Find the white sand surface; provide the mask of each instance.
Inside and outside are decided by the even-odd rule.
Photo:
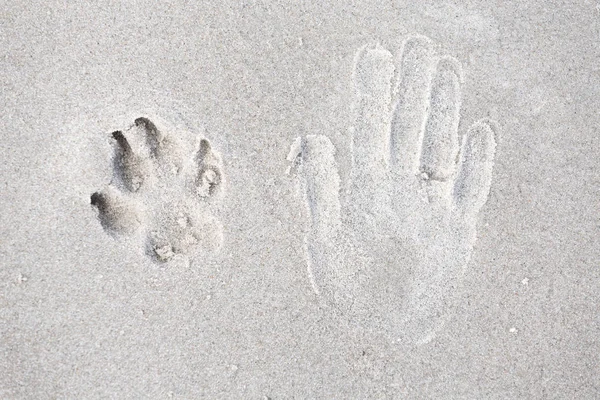
[[[2,90],[0,165],[0,399],[194,399],[201,398],[286,399],[291,398],[600,399],[600,71],[600,6],[594,1],[280,1],[129,2],[4,2],[0,19],[0,71]],[[139,122],[142,116],[158,127]]]

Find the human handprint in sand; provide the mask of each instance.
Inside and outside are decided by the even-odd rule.
[[[496,145],[494,123],[484,120],[474,123],[463,136],[460,147],[458,130],[461,104],[461,66],[454,58],[436,56],[431,41],[423,36],[412,36],[405,41],[395,63],[391,53],[378,45],[366,46],[359,50],[355,60],[356,119],[352,129],[352,169],[348,184],[341,185],[332,143],[327,136],[311,135],[295,140],[288,158],[295,163],[310,218],[306,244],[309,278],[318,296],[358,324],[386,332],[403,342],[420,343],[429,341],[442,326],[453,308],[453,299],[469,260],[476,237],[477,214],[488,199]]]

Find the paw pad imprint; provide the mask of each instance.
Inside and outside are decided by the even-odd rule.
[[[96,207],[101,224],[106,231],[117,238],[128,236],[137,237],[145,243],[146,253],[158,262],[168,261],[177,256],[187,257],[198,251],[215,252],[222,243],[223,230],[220,222],[214,215],[214,209],[218,202],[224,185],[221,157],[212,149],[210,142],[204,138],[195,138],[187,132],[180,132],[158,125],[146,117],[139,117],[127,130],[113,132],[115,152],[113,163],[114,175],[110,185],[91,195],[91,204]]]

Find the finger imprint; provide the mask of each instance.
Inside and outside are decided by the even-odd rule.
[[[464,214],[476,215],[487,200],[491,184],[493,164],[496,145],[494,131],[489,121],[479,121],[472,126],[465,137],[462,145],[459,169],[454,186],[453,195],[456,210]]]
[[[424,132],[420,164],[421,172],[426,174],[429,179],[445,181],[453,174],[458,150],[458,128],[461,98],[460,87],[460,64],[452,58],[443,58],[438,63],[436,73],[433,80],[429,105],[429,112]]]
[[[340,181],[334,155],[336,150],[328,137],[319,135],[308,135],[301,145],[302,157],[302,168],[306,184],[306,198],[312,219],[311,230],[313,235],[318,238],[332,237],[336,235],[341,223],[341,208],[339,198]]]
[[[399,63],[400,67],[400,73],[396,90],[397,94],[397,101],[391,123],[390,142],[390,157],[392,168],[414,173],[418,167],[418,156],[421,150],[423,126],[425,121],[430,90],[429,89],[432,66],[432,47],[429,39],[421,36],[415,36],[406,40],[402,49]]]
[[[310,282],[316,294],[329,296],[333,295],[339,273],[335,255],[335,248],[339,231],[341,227],[341,208],[339,197],[340,181],[335,160],[335,148],[329,138],[319,135],[310,135],[305,138],[296,140],[291,149],[290,156],[300,154],[300,171],[303,177],[304,194],[310,217],[309,233],[307,237],[306,248],[308,256],[308,270]]]
[[[387,147],[390,123],[391,83],[394,70],[391,54],[380,45],[363,47],[357,55],[355,67],[355,83],[357,94],[357,117],[354,128],[353,147],[353,170],[356,178],[362,181],[371,181],[378,180],[386,161]]]

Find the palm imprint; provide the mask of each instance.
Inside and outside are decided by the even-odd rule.
[[[347,184],[342,188],[334,155],[334,146],[326,136],[317,135],[296,139],[288,158],[296,163],[310,217],[306,243],[309,277],[316,294],[359,325],[389,333],[395,338],[412,344],[429,341],[443,324],[453,307],[452,301],[470,258],[476,235],[477,214],[488,198],[491,181],[495,144],[493,123],[483,120],[475,123],[463,137],[460,149],[458,131],[461,100],[461,75],[459,63],[450,57],[436,57],[429,39],[415,35],[405,41],[395,68],[392,54],[378,45],[363,47],[355,59],[356,120],[352,130],[352,170]]]
[[[106,231],[116,237],[134,236],[145,244],[146,253],[158,262],[168,261],[178,256],[187,257],[197,251],[214,252],[220,247],[222,240],[222,227],[212,210],[219,197],[224,181],[221,158],[212,148],[208,140],[204,138],[195,138],[187,132],[175,132],[157,124],[146,117],[140,117],[125,131],[116,131],[112,133],[115,142],[114,173],[112,181],[106,188],[91,195],[91,204],[97,208],[100,221]]]

